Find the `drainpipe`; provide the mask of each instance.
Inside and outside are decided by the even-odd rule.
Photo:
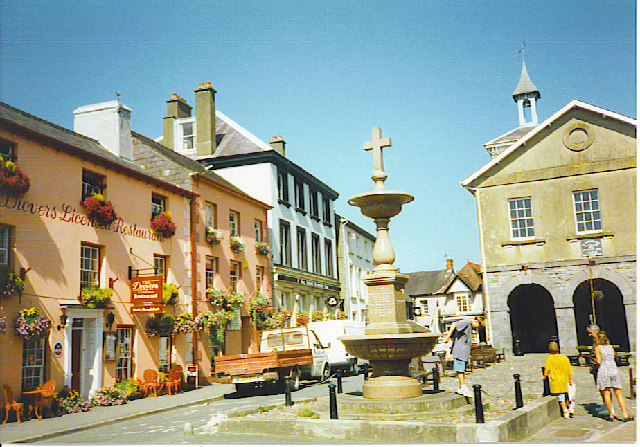
[[[348,242],[346,228],[346,224],[349,222],[345,219],[343,217],[340,221],[341,228],[342,242],[343,265],[343,276],[345,279],[344,283],[345,289],[344,299],[348,304],[348,308],[349,314],[351,311],[350,306],[351,302],[350,277],[350,273],[348,267]]]
[[[192,311],[194,320],[198,312],[197,305],[197,251],[195,250],[194,229],[196,218],[196,200],[197,196],[196,189],[197,173],[191,173],[191,189],[192,195],[189,202],[190,222],[189,233],[191,268],[191,289]],[[193,363],[198,365],[198,371],[201,370],[198,360],[198,332],[194,330],[193,334],[192,347],[192,353]]]

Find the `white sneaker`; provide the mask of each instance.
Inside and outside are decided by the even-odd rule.
[[[469,397],[469,398],[473,397],[473,392],[467,387],[469,386],[464,385],[462,388],[462,392],[461,394],[465,397]]]
[[[568,411],[564,411],[563,414],[563,418],[568,419],[570,418],[569,412]]]
[[[573,402],[571,402],[568,407],[568,411],[570,415],[573,415],[575,412],[575,407]]]
[[[463,395],[463,387],[461,386],[454,392],[457,394]]]

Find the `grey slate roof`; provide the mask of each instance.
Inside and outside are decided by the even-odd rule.
[[[517,86],[512,95],[515,98],[520,95],[532,93],[536,93],[538,98],[540,97],[540,93],[536,86],[532,82],[528,74],[524,60],[523,61],[522,66],[522,70],[520,78]]]
[[[100,144],[98,141],[54,124],[20,110],[0,101],[0,119],[4,120],[12,125],[15,125],[51,142],[51,144],[59,143],[75,150],[80,150],[90,155],[111,163],[119,165],[137,173],[147,178],[153,179],[167,186],[174,187],[160,178],[151,175],[147,173],[136,163],[127,160],[114,154]],[[188,195],[191,192],[178,188]]]
[[[530,131],[536,127],[534,123],[533,125],[524,126],[516,128],[488,142],[483,146],[490,146],[497,145],[503,143],[510,142],[514,142],[518,140],[524,136]]]
[[[446,270],[439,270],[435,271],[425,271],[408,273],[409,279],[405,287],[405,293],[411,297],[415,297],[435,294],[443,291],[448,287],[455,277],[453,272]]]
[[[223,156],[243,154],[274,150],[271,146],[265,143],[216,109],[216,135],[217,147],[214,156]]]

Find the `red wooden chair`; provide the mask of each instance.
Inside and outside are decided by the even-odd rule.
[[[182,391],[182,385],[183,369],[181,365],[176,365],[172,367],[169,373],[168,380],[164,383],[166,387],[170,396],[172,393],[172,388],[177,393],[179,390]]]
[[[13,393],[10,387],[6,385],[3,385],[3,390],[5,401],[5,408],[6,414],[4,419],[3,424],[7,422],[8,417],[11,410],[15,411],[16,413],[17,422],[20,423],[21,422],[20,417],[21,412],[24,417],[24,404],[19,402],[15,401]]]
[[[157,397],[157,393],[160,386],[158,379],[158,372],[152,369],[146,369],[143,374],[143,379],[141,385],[141,390],[146,398],[152,390],[154,397]]]

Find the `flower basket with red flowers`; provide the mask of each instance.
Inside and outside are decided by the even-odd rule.
[[[245,250],[245,243],[241,237],[233,235],[230,238],[230,247],[234,253],[238,254],[239,253]]]
[[[223,238],[223,235],[221,231],[217,229],[215,229],[211,227],[207,227],[205,231],[205,239],[207,243],[214,247],[220,243]]]
[[[296,326],[303,326],[309,323],[309,313],[305,311],[298,311],[296,315]]]
[[[102,194],[95,193],[84,199],[81,204],[87,212],[88,216],[92,221],[100,226],[106,227],[110,225],[117,217],[115,213],[114,208],[111,202],[106,200]]]
[[[264,256],[268,255],[270,251],[268,243],[264,242],[256,242],[255,246],[256,250],[257,253]]]
[[[0,192],[13,197],[17,197],[22,195],[28,191],[30,187],[30,182],[27,176],[12,162],[10,160],[5,162],[0,156]]]
[[[168,238],[174,235],[176,230],[176,226],[173,222],[171,213],[168,211],[164,211],[152,218],[151,222],[151,226],[153,230],[164,238]]]

